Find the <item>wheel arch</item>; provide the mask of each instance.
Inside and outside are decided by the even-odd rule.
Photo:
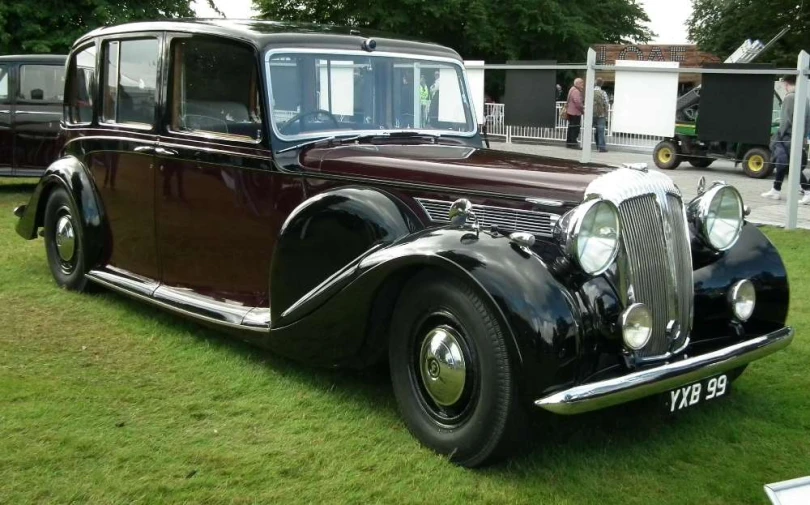
[[[107,242],[109,236],[107,219],[100,197],[87,167],[73,156],[66,156],[51,164],[46,170],[36,187],[23,214],[16,225],[16,230],[19,235],[28,240],[36,238],[38,229],[44,225],[44,216],[47,203],[53,191],[59,188],[64,189],[78,213],[81,221],[83,239],[85,243],[85,258],[87,267],[91,267],[104,261],[104,254],[108,251]]]

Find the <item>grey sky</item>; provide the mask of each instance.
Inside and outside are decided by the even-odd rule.
[[[664,44],[681,44],[687,42],[685,22],[692,10],[691,0],[639,0],[647,12],[651,20],[650,27],[658,35],[652,42]],[[253,14],[252,5],[252,0],[214,0],[218,7],[228,18],[248,18]],[[216,13],[209,8],[204,0],[196,0],[194,4],[198,17],[215,17]]]

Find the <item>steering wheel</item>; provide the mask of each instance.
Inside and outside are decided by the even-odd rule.
[[[302,127],[304,123],[303,119],[311,116],[315,118],[323,116],[334,123],[334,129],[339,129],[339,122],[331,112],[321,109],[317,109],[311,111],[299,113],[287,121],[279,128],[280,132],[285,134],[290,133],[290,128],[294,123],[298,122]],[[299,133],[303,129],[299,127]]]

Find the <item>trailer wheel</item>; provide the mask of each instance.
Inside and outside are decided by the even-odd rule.
[[[664,140],[658,143],[654,149],[653,156],[654,162],[657,167],[661,169],[672,170],[677,168],[680,164],[682,160],[677,144],[669,140]]]
[[[744,155],[742,164],[744,173],[749,177],[761,179],[769,176],[773,170],[773,165],[770,161],[770,153],[766,148],[756,147],[748,150]]]

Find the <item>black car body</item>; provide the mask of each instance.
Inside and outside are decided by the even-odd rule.
[[[786,326],[789,297],[787,275],[777,250],[757,228],[745,222],[740,193],[722,182],[701,189],[699,197],[687,203],[669,177],[641,166],[611,167],[483,149],[460,56],[438,45],[369,36],[348,29],[250,21],[189,21],[132,24],[95,31],[76,42],[68,67],[64,153],[46,172],[27,205],[17,208],[19,235],[33,240],[42,228],[50,269],[59,285],[80,291],[92,282],[226,330],[292,359],[324,366],[365,366],[387,358],[398,403],[409,429],[426,445],[465,465],[476,466],[505,453],[520,437],[528,411],[538,408],[560,414],[577,414],[663,392],[673,412],[723,395],[744,365],[789,345],[794,331]]]
[[[50,164],[57,159],[61,148],[60,125],[64,95],[64,67],[67,56],[62,55],[13,55],[0,57],[0,176],[32,177],[41,175]]]

